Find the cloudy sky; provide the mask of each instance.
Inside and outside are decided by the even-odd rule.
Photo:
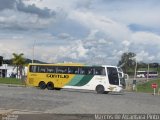
[[[4,56],[4,60],[12,57],[12,53],[24,53],[25,57],[32,59],[33,57],[33,45],[34,47],[34,58],[46,62],[61,62],[65,61],[95,64],[108,64],[117,65],[121,55],[125,52],[133,52],[137,54],[137,60],[147,62],[160,62],[160,0],[0,0],[0,55]]]

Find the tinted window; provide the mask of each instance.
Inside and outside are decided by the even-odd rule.
[[[78,74],[79,72],[79,68],[78,67],[74,67],[70,66],[72,67],[68,67],[68,73],[71,74]]]
[[[45,73],[47,69],[47,67],[45,66],[36,66],[38,67],[38,71],[36,72]]]
[[[56,73],[56,66],[47,66],[47,72],[50,73]]]
[[[106,75],[105,68],[103,67],[95,67],[94,70],[94,74],[97,75]]]
[[[80,74],[89,75],[93,75],[94,73],[94,68],[90,67],[81,67],[80,70]]]
[[[31,65],[29,71],[32,72],[37,72],[37,66]]]
[[[57,73],[64,73],[64,74],[68,73],[68,67],[64,66],[58,66],[56,72]]]
[[[37,65],[39,66],[33,65],[31,65],[30,68],[30,72],[34,72],[43,73],[49,72],[47,73],[55,73],[56,68],[53,66],[43,66]]]
[[[70,74],[75,74],[90,75],[106,75],[105,70],[105,68],[103,67],[89,67],[83,66],[85,67],[71,66],[51,66],[35,65],[31,65],[30,68],[30,72],[46,73],[55,73]]]

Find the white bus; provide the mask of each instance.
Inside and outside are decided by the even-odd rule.
[[[125,86],[125,80],[124,76],[125,76],[121,68],[119,68],[116,66],[100,65],[102,66],[93,66],[81,64],[69,63],[63,63],[61,64],[29,64],[28,68],[27,79],[27,84],[31,86],[41,87],[39,88],[43,89],[47,88],[49,90],[67,88],[75,89],[79,89],[94,90],[98,93],[107,93],[112,91],[117,92],[118,92],[122,91]]]
[[[147,78],[147,75],[149,79],[150,78],[158,77],[158,72],[156,71],[148,71],[150,72],[146,71],[137,71],[136,76],[139,78]]]

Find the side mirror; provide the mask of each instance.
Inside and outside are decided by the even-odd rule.
[[[126,80],[130,79],[129,78],[128,74],[124,74],[125,81]]]

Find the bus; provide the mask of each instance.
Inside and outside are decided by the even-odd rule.
[[[150,78],[158,77],[158,72],[156,71],[148,71],[150,72],[146,71],[137,71],[136,76],[139,78],[147,78],[147,74],[149,79]]]
[[[123,73],[122,69],[115,66],[104,65],[96,66],[88,65],[73,63],[50,64],[41,64],[31,63],[28,65],[27,80],[27,85],[32,86],[38,87],[41,89],[46,89],[50,90],[66,88],[77,89],[94,90],[98,93],[107,93],[112,91],[114,92],[118,92],[122,91],[125,87],[125,77],[124,79],[125,74]]]

